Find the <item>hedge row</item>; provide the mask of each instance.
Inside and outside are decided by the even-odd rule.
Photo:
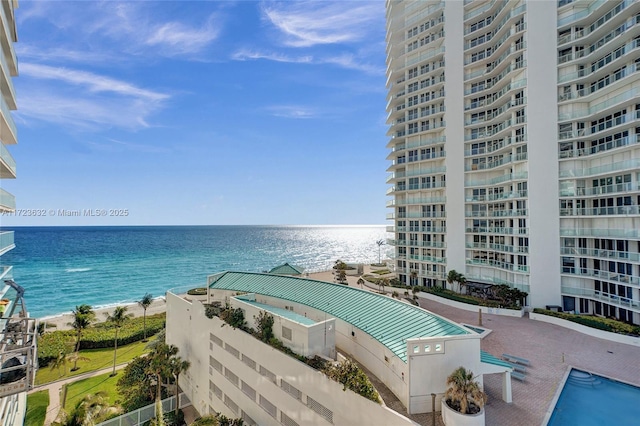
[[[586,326],[593,328],[625,335],[640,336],[640,326],[631,325],[617,320],[588,315],[580,315],[557,312],[538,308],[534,308],[534,313],[542,314],[560,318]]]
[[[40,367],[45,367],[62,352],[70,353],[75,345],[76,334],[75,330],[48,332],[38,338],[38,361]],[[96,324],[84,331],[80,344],[80,349],[89,349],[112,348],[114,343],[115,331],[113,325],[105,322]],[[144,336],[143,317],[136,317],[128,320],[118,333],[118,346],[124,345],[143,340]],[[165,328],[166,313],[147,316],[146,321],[146,335],[150,336],[157,333]]]

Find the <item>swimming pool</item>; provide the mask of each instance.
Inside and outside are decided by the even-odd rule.
[[[549,420],[547,426],[596,425],[626,425],[635,424],[638,420],[635,408],[640,400],[640,388],[634,386],[576,369],[572,369],[569,374]]]

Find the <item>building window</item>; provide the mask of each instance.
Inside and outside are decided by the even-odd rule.
[[[260,394],[259,402],[260,406],[269,414],[273,417],[277,419],[277,407],[261,395]]]
[[[316,401],[312,398],[308,396],[307,399],[307,406],[333,424],[333,412],[323,405]]]
[[[289,328],[282,326],[282,338],[290,341],[292,340],[292,330]]]

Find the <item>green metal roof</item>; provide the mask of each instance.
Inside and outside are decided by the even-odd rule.
[[[510,368],[512,369],[512,367],[509,363],[498,358],[484,351],[481,351],[481,362],[500,366]]]
[[[380,342],[406,363],[406,340],[411,338],[462,335],[473,333],[459,325],[420,308],[389,297],[348,286],[303,278],[266,274],[238,272],[225,272],[209,277],[212,288],[261,294],[306,305],[325,312],[330,315],[345,321],[364,331]]]
[[[284,263],[284,264],[273,268],[268,272],[269,274],[286,275],[300,275],[304,272],[304,268],[292,265],[288,263]]]

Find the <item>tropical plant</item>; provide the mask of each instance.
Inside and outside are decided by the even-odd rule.
[[[147,341],[146,328],[146,311],[151,304],[153,303],[153,298],[151,294],[150,293],[146,293],[142,298],[142,299],[137,302],[139,306],[143,309],[143,324],[144,336],[143,341],[145,342]]]
[[[67,324],[71,327],[76,331],[76,339],[75,352],[78,352],[80,349],[80,343],[82,334],[84,330],[88,328],[95,319],[95,314],[91,306],[86,304],[81,304],[83,305],[76,306],[76,310],[72,310],[73,321]]]
[[[379,402],[379,396],[376,390],[364,372],[360,369],[358,365],[351,360],[347,358],[336,365],[332,364],[328,364],[324,371],[328,377],[342,384],[343,384],[343,390],[349,389],[372,401]]]
[[[259,336],[262,341],[267,342],[274,336],[273,331],[274,320],[273,316],[269,314],[265,311],[261,311],[258,316],[254,316],[255,322],[256,320],[256,325]]]
[[[116,357],[117,351],[118,333],[120,329],[133,315],[127,313],[128,308],[125,306],[117,306],[114,310],[113,314],[109,315],[108,313],[105,314],[107,318],[107,322],[112,324],[115,328],[114,347],[113,367],[112,376],[116,376]]]
[[[50,370],[52,370],[57,369],[58,371],[59,376],[61,377],[67,373],[67,367],[66,369],[67,363],[67,354],[64,350],[59,352],[59,354],[55,359],[50,362]],[[63,368],[63,372],[64,373],[60,374],[60,369]]]
[[[157,345],[148,355],[150,361],[147,371],[155,376],[156,386],[156,404],[160,403],[161,399],[161,389],[164,379],[173,376],[171,366],[172,358],[176,356],[178,352],[178,348],[174,345],[168,345],[164,343]],[[159,422],[162,416],[161,415],[157,419]]]
[[[453,285],[454,283],[458,283],[458,292],[461,292],[462,286],[466,285],[466,278],[463,274],[459,273],[455,270],[450,270],[448,273],[446,280],[452,286],[452,290],[454,290]]]
[[[150,370],[150,356],[141,356],[133,359],[122,371],[117,383],[118,393],[122,396],[121,405],[125,411],[129,412],[148,405],[154,402],[156,391],[156,376]]]
[[[376,241],[377,246],[378,244],[379,254],[379,258],[378,265],[381,265],[381,248],[385,243],[386,242],[382,239],[380,239]]]
[[[178,392],[179,382],[179,376],[188,370],[191,364],[189,361],[185,360],[177,356],[175,356],[169,359],[169,369],[171,373],[175,379],[175,390],[176,402],[175,413],[177,418],[178,414],[180,404],[180,396]]]
[[[247,326],[244,315],[244,311],[240,308],[232,308],[228,306],[220,312],[220,318],[226,322],[234,328],[238,328],[242,330],[246,330]]]
[[[487,401],[487,395],[483,392],[478,383],[474,378],[472,371],[468,370],[461,366],[452,372],[448,377],[446,382],[447,388],[445,395],[445,400],[449,407],[463,414],[474,414],[480,411]]]
[[[191,426],[219,426],[219,423],[217,417],[213,415],[208,415],[201,417],[193,422]]]
[[[381,288],[381,292],[384,293],[385,293],[385,286],[389,286],[390,282],[389,278],[383,278],[378,281],[378,284]]]
[[[362,288],[363,288],[365,282],[363,278],[361,277],[357,280],[357,284]]]
[[[86,357],[80,356],[79,352],[74,352],[74,353],[67,355],[67,359],[72,362],[73,362],[73,366],[71,370],[72,371],[76,371],[80,368],[78,367],[77,366],[77,362],[80,361],[88,362],[92,360]]]
[[[410,274],[410,285],[412,285],[412,286],[416,284],[418,280],[418,272],[416,271],[412,271]]]
[[[346,280],[346,269],[348,268],[347,264],[342,261],[339,259],[335,262],[334,267],[337,281],[342,284],[345,284]]]
[[[110,405],[107,398],[109,396],[104,392],[96,392],[98,393],[86,395],[77,405],[68,417],[61,423],[65,426],[93,426],[105,420],[114,415],[119,413],[120,410],[116,407]]]

